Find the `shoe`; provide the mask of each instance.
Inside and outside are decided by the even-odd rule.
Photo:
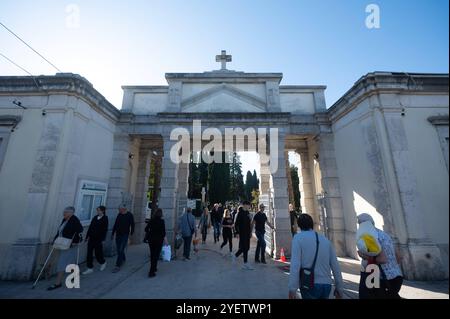
[[[50,291],[55,289],[63,287],[62,286],[62,284],[56,285],[58,284],[55,284],[47,288],[48,291]]]
[[[190,260],[190,257],[186,257],[187,260]]]
[[[182,260],[186,262],[187,260],[186,256],[185,258],[184,256]]]
[[[233,253],[231,256],[232,260],[232,263],[235,264],[236,262],[236,257]]]
[[[253,270],[255,269],[248,264],[246,262],[242,267],[242,269],[247,270]]]
[[[259,259],[255,259],[255,263],[261,263],[261,261]]]
[[[112,271],[114,273],[116,273],[120,271],[120,267],[116,266]]]
[[[155,277],[156,275],[156,273],[152,272],[154,273],[150,273],[149,272],[148,277],[152,278],[150,277]]]
[[[268,263],[264,260],[262,260],[261,262],[262,264],[266,264]]]
[[[100,271],[104,271],[106,268],[106,264],[107,266],[106,260],[102,265],[101,263],[100,270]]]
[[[92,273],[95,271],[91,268],[89,268],[82,273],[83,275],[87,275]]]

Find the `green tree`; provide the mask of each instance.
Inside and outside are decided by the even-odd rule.
[[[242,171],[242,166],[239,155],[235,151],[233,154],[233,159],[230,165],[230,200],[237,202],[241,200],[245,197],[244,185]]]
[[[225,153],[222,153],[222,163],[214,163],[209,164],[208,169],[208,198],[211,203],[224,203],[230,199],[230,164],[225,162]]]

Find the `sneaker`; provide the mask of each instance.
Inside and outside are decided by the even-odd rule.
[[[242,269],[247,270],[253,270],[255,269],[248,264],[246,262],[242,267]]]
[[[104,271],[106,268],[106,264],[107,266],[106,260],[102,265],[101,263],[100,270],[100,271]]]
[[[111,271],[114,273],[116,273],[120,271],[120,267],[117,267],[117,266]]]
[[[87,275],[92,273],[95,271],[91,268],[89,268],[82,273],[83,275]]]
[[[236,262],[236,257],[233,253],[231,256],[232,260],[232,263],[235,264]]]

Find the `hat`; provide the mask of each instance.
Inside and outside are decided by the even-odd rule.
[[[373,219],[372,216],[366,213],[362,213],[357,216],[357,220],[358,224],[360,224],[364,222],[369,221],[374,225],[375,224]]]

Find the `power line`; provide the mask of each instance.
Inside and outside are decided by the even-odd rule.
[[[0,24],[2,26],[8,31],[12,34],[29,48],[34,52],[37,54],[49,64],[59,72],[63,72],[58,68],[52,63],[48,60],[42,55],[34,49],[28,44],[23,40],[16,34],[2,23],[1,21]]]
[[[37,82],[36,81],[35,77],[28,71],[24,68],[19,65],[9,58],[2,53],[0,51],[0,56],[1,56],[11,63],[25,72],[32,77],[33,80],[36,86],[40,89],[40,88]]]

